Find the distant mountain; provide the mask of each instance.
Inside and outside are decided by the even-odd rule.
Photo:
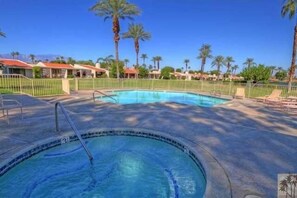
[[[48,54],[46,55],[35,55],[35,60],[37,61],[42,60],[40,61],[45,61],[47,58],[49,61],[56,60],[56,57],[60,57],[62,55],[58,55]],[[32,62],[29,56],[29,55],[24,54],[20,54],[17,58],[19,60],[30,63]],[[0,54],[0,58],[5,58],[12,59],[12,56],[9,54]],[[68,57],[64,57],[64,58],[66,61]]]

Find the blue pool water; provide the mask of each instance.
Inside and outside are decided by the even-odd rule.
[[[211,107],[215,105],[224,103],[228,100],[207,96],[195,94],[187,93],[170,92],[154,91],[139,91],[133,90],[135,91],[117,91],[111,92],[115,95],[113,96],[117,101],[117,103],[122,104],[148,103],[165,102],[174,102],[178,103],[198,106],[207,107]],[[100,97],[99,100],[106,102],[111,102],[115,103],[116,102],[109,97]]]
[[[194,197],[196,198],[203,197],[206,185],[206,181],[202,171],[187,154],[169,144],[159,141],[151,139],[131,136],[105,136],[89,139],[87,145],[94,156],[94,160],[91,166],[84,151],[77,141],[61,145],[42,152],[26,160],[15,167],[5,174],[0,179],[0,197],[88,197],[171,197]]]

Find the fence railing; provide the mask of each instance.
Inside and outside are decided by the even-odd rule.
[[[273,89],[282,89],[282,97],[293,96],[297,96],[297,86],[292,86],[292,91],[288,93],[286,85],[268,84],[259,84],[253,85],[244,83],[213,81],[203,81],[193,80],[189,81],[185,80],[167,80],[145,79],[121,79],[97,78],[81,79],[77,78],[75,79],[69,79],[69,86],[72,91],[84,90],[111,89],[133,89],[156,90],[181,91],[200,92],[208,93],[212,91],[219,91],[223,95],[227,95],[231,96],[235,94],[236,88],[245,88],[246,97],[251,98],[268,95],[272,92]],[[30,79],[20,75],[0,75],[0,92],[5,93],[25,93],[34,96],[48,96],[65,94],[62,85],[62,79]]]

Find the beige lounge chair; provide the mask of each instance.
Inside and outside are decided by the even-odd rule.
[[[273,100],[271,101],[275,100],[279,100],[281,98],[280,96],[282,92],[282,90],[276,89],[274,89],[271,94],[263,97],[256,97],[257,102],[258,101],[265,102],[267,100]]]
[[[1,93],[0,94],[0,111],[1,109],[4,117],[6,116],[7,121],[8,125],[9,123],[9,110],[11,109],[20,108],[21,116],[22,120],[23,118],[23,112],[22,105],[19,101],[11,99],[4,99]],[[6,115],[5,114],[6,111]]]
[[[237,87],[236,92],[234,96],[234,99],[244,99],[245,97],[245,88],[238,88]]]

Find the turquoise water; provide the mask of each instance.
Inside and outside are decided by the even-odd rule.
[[[88,139],[87,145],[94,157],[93,165],[90,164],[84,151],[81,147],[78,142],[71,142],[42,152],[21,163],[12,169],[0,178],[0,197],[6,198],[23,197],[114,197],[127,197],[131,198],[146,197],[151,198],[162,197],[193,197],[198,198],[203,196],[205,190],[206,182],[201,170],[197,166],[190,157],[180,150],[173,146],[163,142],[151,139],[129,136],[106,136],[96,138]]]
[[[111,92],[116,95],[114,96],[113,96],[117,101],[120,104],[126,104],[145,103],[168,102],[174,102],[178,103],[198,106],[207,107],[211,107],[215,105],[224,103],[228,100],[213,97],[200,95],[196,94],[186,93],[171,92],[151,91],[114,91],[116,92]],[[105,102],[111,102],[115,103],[116,102],[109,97],[102,97],[98,99],[101,100]]]

